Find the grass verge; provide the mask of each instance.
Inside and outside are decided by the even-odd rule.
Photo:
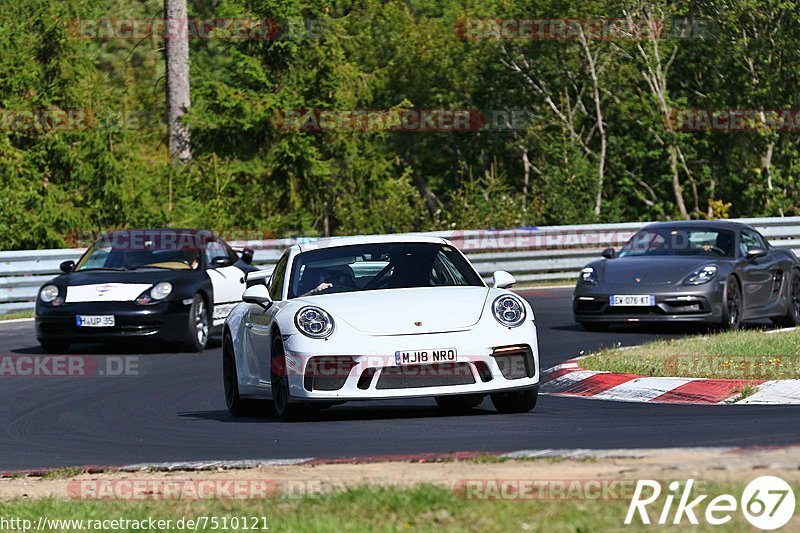
[[[314,532],[343,531],[545,531],[549,532],[574,531],[620,531],[643,526],[637,521],[627,529],[623,524],[630,500],[630,494],[614,499],[577,498],[574,493],[559,493],[561,497],[533,500],[483,500],[471,498],[443,487],[424,485],[409,489],[361,487],[314,497],[291,500],[257,500],[147,501],[129,502],[123,501],[17,500],[0,503],[0,518],[30,520],[35,526],[40,517],[65,520],[160,520],[172,520],[171,527],[159,527],[164,531],[196,530],[201,531],[223,530],[207,521],[207,526],[178,528],[175,523],[181,519],[216,518],[219,525],[227,518],[230,530],[244,530],[242,519],[255,516],[256,528],[252,522],[247,524],[250,531],[258,531],[265,527],[272,531]],[[706,483],[698,494],[713,496],[724,493],[732,494],[738,499],[745,485]],[[725,531],[750,531],[748,525],[740,511],[734,511]],[[649,507],[651,520],[657,520],[667,496],[663,491],[661,497]],[[68,531],[78,529],[75,525],[60,528],[50,521],[47,531]],[[693,527],[693,531],[719,531],[718,526],[703,525],[701,515],[701,525]],[[132,524],[118,524],[114,531],[136,531]],[[659,526],[659,531],[672,531],[678,528]],[[238,517],[238,527],[230,527],[233,517]],[[688,524],[684,516],[682,527]]]
[[[23,311],[21,312],[17,312],[6,314],[0,315],[0,321],[13,320],[29,318],[34,318],[34,311]]]
[[[789,331],[768,333],[762,330],[741,330],[669,340],[657,341],[623,349],[615,348],[604,350],[581,360],[581,366],[585,369],[636,374],[646,376],[664,376],[755,380],[800,379],[800,328]]]

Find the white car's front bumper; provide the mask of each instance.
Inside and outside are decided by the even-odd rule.
[[[341,401],[439,396],[455,394],[483,394],[536,387],[539,382],[539,361],[535,324],[530,319],[517,328],[508,328],[483,321],[470,330],[454,332],[411,335],[363,335],[355,339],[351,336],[316,340],[297,334],[286,337],[284,345],[291,398],[295,400]],[[395,361],[395,352],[401,351],[451,349],[457,350],[457,361],[453,363],[430,362],[423,365],[398,365]],[[497,353],[496,348],[526,346],[531,350],[525,355],[520,349]]]

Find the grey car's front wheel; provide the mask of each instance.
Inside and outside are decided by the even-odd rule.
[[[726,281],[723,297],[722,318],[720,325],[722,329],[734,330],[741,327],[742,311],[744,307],[742,295],[738,281],[735,276],[729,276]]]
[[[774,320],[775,323],[783,327],[793,327],[800,324],[800,271],[794,268],[789,277],[786,299],[787,311],[785,315]]]

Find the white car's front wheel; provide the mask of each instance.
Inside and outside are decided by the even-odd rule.
[[[467,410],[478,406],[482,403],[484,396],[479,394],[469,394],[465,395],[459,395],[441,396],[435,397],[435,401],[440,408],[446,410]]]
[[[492,403],[498,412],[506,414],[513,413],[524,413],[532,411],[537,403],[538,395],[538,386],[531,389],[491,394],[491,399]]]
[[[235,358],[233,342],[230,334],[226,333],[223,342],[223,371],[224,387],[227,407],[230,413],[235,416],[240,416],[252,413],[253,402],[242,399],[239,392],[238,381],[238,375]]]
[[[279,335],[278,335],[273,344],[271,371],[271,379],[273,403],[275,414],[280,418],[286,420],[295,420],[303,418],[309,415],[311,410],[304,404],[293,402],[290,399],[286,361],[283,343]]]

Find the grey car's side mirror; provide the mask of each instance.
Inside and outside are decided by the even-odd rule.
[[[601,256],[607,259],[612,259],[616,257],[616,253],[614,249],[615,248],[606,248],[601,252]]]
[[[256,284],[247,288],[244,292],[242,298],[244,302],[258,305],[265,309],[269,307],[272,302],[267,287],[263,284]]]
[[[746,256],[747,260],[754,260],[758,258],[766,256],[769,252],[763,248],[757,247],[748,249]]]
[[[506,289],[512,287],[516,282],[516,281],[513,275],[505,271],[500,270],[493,273],[493,288]]]
[[[59,268],[62,272],[67,273],[71,272],[73,271],[75,266],[75,262],[71,260],[69,260],[61,263]]]

